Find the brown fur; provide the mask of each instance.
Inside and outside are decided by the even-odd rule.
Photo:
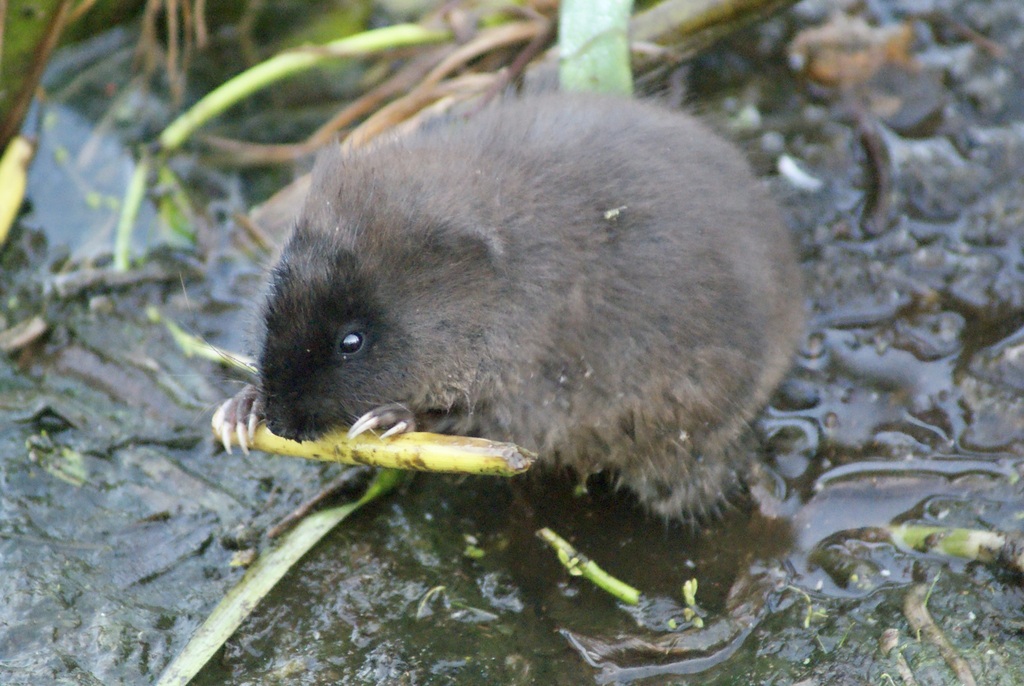
[[[789,237],[773,205],[737,150],[690,116],[649,104],[603,96],[554,94],[506,101],[464,122],[450,122],[345,155],[334,150],[321,156],[301,218],[273,274],[263,317],[259,399],[272,431],[307,439],[383,404],[400,403],[414,414],[420,429],[465,433],[515,442],[583,475],[609,469],[652,511],[674,518],[711,508],[746,470],[748,425],[786,371],[802,325],[801,287]],[[368,332],[369,346],[360,359],[340,360],[337,343],[351,321]]]

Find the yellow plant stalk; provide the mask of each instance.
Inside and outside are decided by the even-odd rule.
[[[27,170],[34,153],[35,147],[29,140],[21,136],[15,136],[9,143],[0,160],[0,245],[3,244],[21,206],[25,194]]]
[[[383,440],[371,434],[364,434],[352,439],[348,438],[346,429],[333,430],[316,441],[294,441],[277,436],[261,424],[257,429],[249,447],[263,452],[347,464],[420,471],[505,476],[511,476],[525,472],[535,460],[535,455],[510,443],[502,443],[476,438],[417,432],[397,435]],[[214,431],[217,441],[222,437]]]

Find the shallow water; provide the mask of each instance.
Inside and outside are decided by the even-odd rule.
[[[877,648],[882,632],[892,627],[920,685],[955,683],[935,646],[918,642],[901,609],[912,583],[934,584],[927,607],[982,684],[1022,684],[1024,600],[1020,577],[1000,567],[901,549],[879,534],[879,526],[904,522],[1021,532],[1024,448],[1024,112],[1024,9],[1016,2],[908,2],[887,5],[885,22],[917,12],[915,51],[922,73],[942,82],[940,113],[923,131],[881,129],[893,177],[886,223],[880,232],[865,222],[873,192],[849,97],[813,88],[787,70],[783,48],[795,32],[824,18],[824,9],[810,2],[715,50],[693,65],[690,94],[705,115],[744,145],[785,206],[805,264],[810,324],[793,372],[761,420],[769,470],[718,519],[687,528],[649,520],[603,489],[574,498],[571,480],[540,474],[511,482],[427,475],[340,526],[290,573],[200,676],[197,683],[456,683],[461,684],[696,683],[883,683],[899,666]],[[159,246],[150,276],[128,286],[92,285],[62,296],[61,276],[100,254],[114,212],[94,199],[117,193],[90,162],[125,178],[131,142],[146,129],[135,120],[107,128],[96,124],[96,95],[65,98],[31,177],[28,212],[1,255],[0,310],[7,326],[40,314],[51,328],[43,343],[0,360],[0,681],[7,683],[151,683],[242,571],[228,564],[235,550],[267,545],[262,532],[336,475],[335,467],[261,455],[222,455],[208,438],[209,413],[241,380],[181,355],[164,329],[144,317],[148,304],[217,344],[243,350],[262,258],[244,245],[230,219],[286,180],[283,174],[236,173],[183,156],[176,163],[198,207],[199,248],[184,247],[156,223],[153,205],[141,221],[152,229],[139,246]],[[549,525],[608,570],[645,592],[640,608],[627,608],[565,571],[533,533]],[[770,172],[783,151],[825,184],[819,192],[798,191]],[[655,642],[675,633],[693,648],[677,655],[607,647],[623,637]],[[704,632],[686,632],[680,585],[696,577]],[[967,24],[1005,49],[999,57],[955,28]],[[124,106],[156,118],[162,106],[130,97]],[[760,112],[759,126],[736,127],[748,106]],[[480,558],[465,555],[468,542],[485,552]]]

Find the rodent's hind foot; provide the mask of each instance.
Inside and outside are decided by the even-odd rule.
[[[252,441],[257,427],[264,417],[263,402],[260,394],[254,385],[246,385],[240,392],[220,405],[213,416],[212,423],[215,432],[220,438],[227,453],[231,454],[232,433],[243,453],[249,454],[249,445]]]
[[[348,437],[353,438],[367,431],[383,428],[387,429],[380,435],[381,439],[404,433],[415,431],[416,426],[414,414],[407,408],[401,404],[393,403],[374,408],[360,417],[353,423],[348,432]]]

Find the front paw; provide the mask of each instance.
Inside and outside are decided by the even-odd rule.
[[[257,388],[251,385],[247,385],[233,397],[221,404],[213,416],[212,421],[214,432],[219,436],[226,451],[231,454],[232,434],[242,451],[247,454],[257,426],[265,418],[262,398]]]
[[[385,429],[379,438],[385,438],[399,434],[415,431],[415,419],[413,413],[403,405],[395,403],[381,406],[369,411],[360,417],[349,429],[348,437],[353,438],[367,431],[377,429]]]

